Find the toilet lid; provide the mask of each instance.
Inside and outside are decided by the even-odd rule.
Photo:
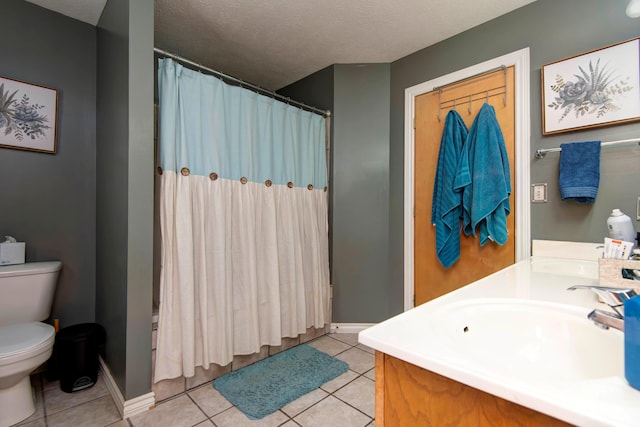
[[[0,327],[0,358],[10,357],[25,352],[32,351],[40,347],[45,347],[53,343],[55,335],[55,331],[52,326],[39,322],[26,323],[11,325]]]

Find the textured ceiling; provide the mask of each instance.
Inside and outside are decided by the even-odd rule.
[[[272,90],[278,89],[330,65],[340,63],[388,63],[534,1],[529,0],[270,0],[155,0],[155,46],[228,74]],[[101,12],[105,2],[100,0],[28,0],[95,25],[98,18],[87,19],[73,15],[74,9],[93,8]]]
[[[81,21],[89,23],[93,25],[97,24],[107,0],[26,0],[29,2],[74,18]]]

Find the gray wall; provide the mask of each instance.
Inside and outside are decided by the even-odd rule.
[[[333,152],[332,176],[333,230],[331,245],[333,252],[333,321],[362,323],[382,321],[391,315],[385,296],[389,281],[388,208],[389,191],[388,146],[389,124],[389,92],[390,64],[364,64],[360,65],[335,65]]]
[[[558,147],[560,143],[598,139],[605,141],[640,137],[640,124],[636,123],[544,137],[541,130],[540,68],[544,64],[639,36],[640,20],[625,17],[626,0],[539,0],[529,5],[392,63],[391,74],[390,203],[390,264],[392,271],[388,291],[398,313],[402,310],[402,301],[397,298],[402,294],[403,267],[402,263],[404,144],[403,126],[404,114],[404,90],[408,87],[492,58],[530,46],[531,74],[531,183],[547,182],[549,186],[549,202],[545,204],[533,204],[531,211],[531,235],[533,239],[542,239],[599,242],[606,236],[606,218],[612,208],[620,208],[635,218],[635,200],[640,194],[636,187],[640,179],[640,151],[636,145],[623,148],[605,148],[602,153],[600,190],[595,205],[582,205],[561,201],[558,191],[558,154],[549,154],[545,160],[537,160],[532,156],[536,149]]]
[[[97,181],[97,260],[96,321],[107,329],[106,361],[125,398],[129,399],[149,392],[151,387],[151,339],[153,216],[153,78],[153,0],[109,0],[98,24],[98,36]]]
[[[387,84],[382,75],[371,74],[367,83],[360,81],[368,68],[358,70],[355,65],[335,65],[335,81],[330,85],[311,76],[284,89],[294,98],[313,103],[314,97],[304,98],[321,90],[332,91],[334,95],[333,122],[334,127],[332,200],[333,206],[331,247],[333,252],[334,322],[374,322],[403,311],[404,157],[404,92],[406,88],[525,47],[530,47],[531,72],[531,183],[546,182],[549,186],[548,203],[531,205],[531,238],[593,242],[601,241],[606,234],[606,218],[612,208],[620,208],[635,219],[635,200],[640,194],[636,189],[640,176],[640,151],[635,145],[603,149],[600,189],[595,205],[582,205],[561,201],[557,184],[559,155],[550,153],[545,160],[536,160],[533,155],[536,149],[556,147],[563,142],[599,139],[605,141],[639,137],[640,124],[636,123],[543,137],[541,129],[540,68],[544,64],[638,36],[639,20],[625,17],[626,0],[540,0],[392,63]],[[386,84],[390,85],[388,138],[380,102],[387,102]],[[388,178],[388,188],[382,183]]]
[[[96,98],[96,28],[92,26],[20,0],[3,0],[2,5],[2,24],[0,28],[0,76],[11,78],[58,89],[58,115],[57,154],[48,154],[0,148],[0,236],[11,235],[26,243],[26,261],[36,261],[59,259],[63,264],[52,311],[52,318],[59,318],[62,327],[84,322],[93,322],[95,315],[95,227],[96,139],[95,132]]]
[[[333,294],[332,321],[339,323],[377,322],[388,318],[391,314],[387,299],[389,277],[388,226],[389,172],[388,166],[389,98],[390,64],[341,64],[322,70],[278,92],[320,108],[332,108],[332,136],[330,178],[330,245]]]

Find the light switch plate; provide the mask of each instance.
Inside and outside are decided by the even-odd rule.
[[[531,201],[534,203],[547,203],[547,183],[537,183],[531,185]]]

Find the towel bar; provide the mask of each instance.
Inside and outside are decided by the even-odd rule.
[[[640,138],[633,138],[635,139],[620,140],[616,141],[602,142],[600,146],[605,146],[636,142],[640,145]],[[536,150],[535,157],[541,159],[545,157],[546,153],[553,152],[560,152],[562,148],[558,147],[556,148],[544,149],[540,149]]]

